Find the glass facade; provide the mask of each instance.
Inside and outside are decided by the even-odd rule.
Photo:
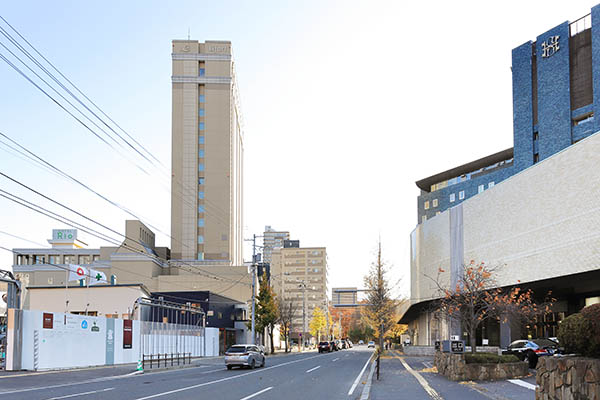
[[[198,244],[202,244],[204,243],[204,239],[203,235],[198,235]]]
[[[199,135],[199,144],[205,144],[205,138],[202,134],[200,137]]]
[[[204,213],[205,211],[205,206],[203,205],[198,205],[198,212],[200,213]]]
[[[204,222],[204,218],[199,218],[198,221],[198,227],[203,227],[205,226]]]
[[[204,117],[205,115],[205,109],[201,108],[199,110],[199,115],[200,117]]]
[[[205,130],[205,124],[204,122],[200,122],[199,125],[199,130]]]
[[[203,191],[199,191],[198,194],[198,198],[200,199],[204,199],[204,193]]]
[[[203,163],[199,163],[198,166],[198,170],[200,171],[204,171],[205,169],[204,165]]]
[[[205,95],[199,95],[199,103],[205,103]]]

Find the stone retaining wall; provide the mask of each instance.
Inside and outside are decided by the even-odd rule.
[[[407,346],[403,346],[402,350],[405,355],[412,356],[432,356],[435,354],[435,350],[434,346],[414,346],[411,345]]]
[[[565,399],[582,400],[600,400],[600,359],[593,359],[577,357],[540,357],[537,366],[536,385],[536,400],[561,400]]]
[[[439,373],[454,381],[483,380],[501,380],[524,376],[528,374],[528,364],[523,362],[511,363],[476,363],[466,364],[464,354],[456,354],[436,352],[435,357],[435,365]]]

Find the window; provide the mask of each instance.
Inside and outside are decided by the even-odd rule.
[[[58,255],[50,255],[49,258],[50,264],[60,264],[60,256]]]
[[[198,212],[200,213],[204,213],[205,211],[205,206],[203,205],[198,205]]]
[[[204,165],[203,163],[199,163],[198,166],[198,171],[204,171],[205,169]]]
[[[539,136],[539,133],[538,132],[534,132],[533,136],[533,140],[538,140]]]
[[[198,76],[205,76],[205,68],[199,68],[199,72]]]
[[[425,201],[424,205],[424,209],[427,210],[430,208],[429,201]]]
[[[203,260],[204,258],[204,253],[202,252],[198,252],[197,257],[198,260]]]
[[[422,222],[425,222],[427,220],[427,216],[425,215],[423,215],[422,218]]]
[[[218,313],[218,319],[222,319],[223,315],[222,316],[222,312],[218,312],[217,315]]]
[[[492,181],[488,183],[488,188],[490,188],[494,186],[495,186],[495,182],[493,181]]]
[[[199,218],[198,221],[198,227],[203,227],[205,226],[204,222],[204,218]]]
[[[535,163],[539,162],[539,155],[540,154],[536,153],[535,152],[533,162]]]
[[[199,103],[205,103],[205,95],[199,95]]]
[[[65,255],[64,258],[64,263],[67,264],[74,264],[76,263],[74,255]]]
[[[203,235],[198,235],[197,240],[198,240],[198,244],[202,244],[204,243],[204,239]]]
[[[432,204],[433,207],[437,207],[438,205],[438,199],[433,199]]]
[[[465,193],[464,191],[460,191],[459,194],[459,200],[463,200],[465,197]]]
[[[199,149],[198,155],[199,153],[199,158],[204,158],[205,154],[205,151],[203,149]]]
[[[199,135],[199,144],[205,144],[205,138],[202,134],[200,137]]]
[[[455,193],[451,193],[449,196],[449,201],[451,202],[455,202],[456,198],[456,197]]]
[[[478,193],[482,193],[484,190],[484,185],[479,185],[478,188]]]
[[[198,184],[200,185],[204,185],[205,181],[205,178],[203,177],[199,177],[198,180]]]
[[[199,111],[199,115],[200,117],[204,117],[205,115],[205,110],[204,108],[200,108]]]
[[[204,199],[204,193],[203,191],[199,191],[198,194],[198,198],[200,199]]]
[[[205,128],[205,124],[204,122],[200,122],[199,125],[199,130],[204,130]]]

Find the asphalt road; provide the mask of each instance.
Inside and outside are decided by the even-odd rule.
[[[197,399],[201,398],[226,400],[273,399],[293,400],[298,399],[359,399],[365,379],[358,379],[372,353],[372,349],[356,348],[322,354],[314,353],[294,354],[269,357],[265,368],[226,370],[222,359],[202,360],[196,367],[133,375],[126,375],[127,368],[104,369],[42,374],[26,374],[0,377],[0,400],[37,399],[80,399],[84,400],[103,399],[145,400],[150,399]]]

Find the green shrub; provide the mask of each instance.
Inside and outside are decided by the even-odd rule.
[[[589,325],[590,331],[590,335],[586,344],[586,349],[582,353],[588,356],[595,357],[600,357],[600,304],[595,304],[584,308],[580,313]]]
[[[511,363],[521,361],[514,355],[499,355],[491,353],[465,353],[465,361],[467,364],[482,363]]]
[[[592,325],[581,313],[576,313],[565,318],[560,324],[558,332],[558,339],[561,347],[563,347],[566,353],[573,353],[586,354],[589,352],[591,336],[592,336]]]

